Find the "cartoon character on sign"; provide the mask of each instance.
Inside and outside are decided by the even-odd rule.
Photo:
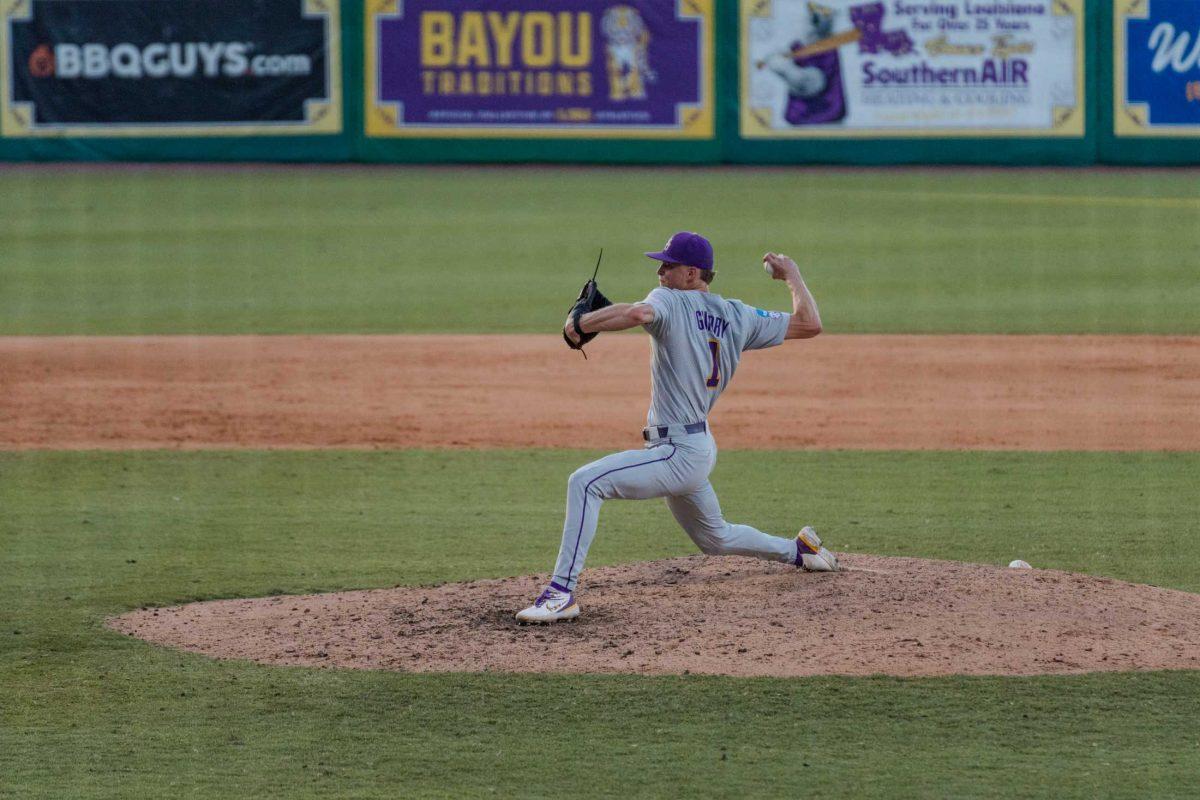
[[[831,123],[844,119],[846,112],[845,96],[841,78],[841,65],[837,48],[840,43],[832,35],[836,10],[814,2],[808,2],[809,26],[799,39],[793,41],[787,51],[772,55],[757,65],[761,68],[766,67],[782,79],[787,87],[788,99],[784,117],[792,125]]]
[[[885,31],[882,26],[886,8],[881,2],[851,6],[848,11],[853,29],[836,34],[832,33],[837,12],[834,8],[810,1],[806,4],[809,12],[807,29],[783,52],[772,55],[757,63],[759,69],[767,68],[781,78],[787,86],[788,99],[784,117],[791,125],[824,124],[841,121],[847,114],[845,94],[841,76],[840,47],[857,42],[860,53],[888,53],[896,57],[913,53],[914,44],[904,29]]]
[[[648,56],[650,33],[639,12],[631,6],[617,5],[607,9],[602,17],[601,28],[606,40],[607,62],[610,93],[609,97],[611,101],[638,100],[646,98],[645,84],[655,82],[658,78],[649,65]]]

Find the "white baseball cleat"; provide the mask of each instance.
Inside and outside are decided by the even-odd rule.
[[[517,613],[515,618],[522,623],[552,623],[557,621],[573,619],[579,616],[580,608],[572,592],[560,590],[552,586],[548,586],[538,597],[533,605]]]
[[[833,572],[839,569],[837,559],[834,553],[822,546],[821,540],[812,527],[806,526],[801,529],[796,538],[797,549],[796,566],[800,567],[806,571]]]

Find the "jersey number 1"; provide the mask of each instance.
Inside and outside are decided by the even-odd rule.
[[[709,339],[708,344],[712,358],[712,371],[706,383],[706,387],[713,388],[718,386],[720,382],[719,369],[719,350],[720,344],[718,340],[713,339]]]

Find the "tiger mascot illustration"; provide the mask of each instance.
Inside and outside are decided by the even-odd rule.
[[[601,28],[606,41],[607,63],[611,101],[637,100],[646,99],[646,84],[657,81],[657,74],[649,67],[648,54],[650,33],[637,9],[627,5],[617,5],[607,9],[602,17]]]

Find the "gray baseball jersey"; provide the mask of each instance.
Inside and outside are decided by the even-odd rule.
[[[655,288],[644,300],[655,309],[655,321],[642,327],[652,336],[652,394],[647,433],[650,437],[643,449],[616,452],[577,469],[569,478],[563,534],[551,586],[573,592],[597,528],[600,506],[607,499],[646,499],[664,496],[677,522],[705,554],[743,555],[794,563],[798,557],[795,539],[772,536],[747,525],[729,523],[724,519],[715,492],[707,478],[716,463],[717,447],[711,432],[702,424],[734,374],[743,351],[782,344],[791,315],[785,313],[764,311],[706,292]]]
[[[643,302],[655,309],[655,321],[642,327],[653,337],[651,376],[652,392],[647,422],[649,426],[692,423],[705,420],[733,376],[743,351],[779,345],[784,341],[790,315],[781,312],[760,310],[708,292],[678,290],[659,287],[650,292]]]

